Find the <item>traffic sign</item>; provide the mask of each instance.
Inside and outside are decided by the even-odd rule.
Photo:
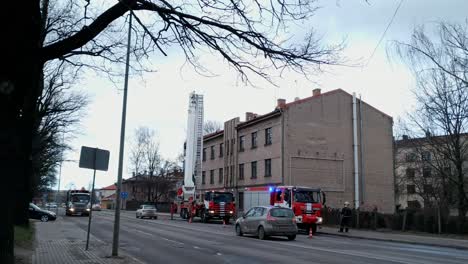
[[[127,199],[128,197],[128,192],[121,192],[121,198],[123,199]]]

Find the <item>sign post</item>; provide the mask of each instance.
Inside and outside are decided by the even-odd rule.
[[[88,222],[87,237],[86,246],[85,250],[88,250],[89,246],[89,239],[91,227],[92,212],[92,208],[94,204],[94,200],[95,192],[94,188],[95,182],[96,170],[107,171],[108,169],[108,165],[110,153],[108,150],[104,150],[96,148],[93,148],[82,146],[80,155],[79,166],[81,168],[93,169],[93,178],[91,196],[89,216]]]

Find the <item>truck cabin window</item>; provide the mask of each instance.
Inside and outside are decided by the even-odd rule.
[[[315,191],[299,190],[297,190],[294,195],[294,198],[296,202],[307,203],[319,203],[320,201],[320,196],[319,192]]]
[[[73,195],[71,200],[73,201],[71,202],[78,202],[85,203],[89,202],[90,198],[89,195]]]

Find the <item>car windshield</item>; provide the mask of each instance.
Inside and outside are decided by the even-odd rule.
[[[40,210],[40,208],[34,204],[32,203],[30,203],[30,207],[34,208],[36,210]]]
[[[292,218],[294,215],[292,210],[284,208],[275,208],[270,210],[270,215],[273,217],[283,217]]]
[[[74,194],[76,195],[72,195],[71,201],[74,202],[85,203],[89,202],[90,198],[90,196],[86,194]]]
[[[151,205],[145,205],[144,204],[143,209],[155,209],[155,206]]]
[[[296,190],[294,194],[294,199],[296,202],[309,203],[316,203],[320,202],[320,195],[318,191],[298,190]]]
[[[217,203],[222,202],[232,202],[233,199],[233,195],[230,193],[213,193],[212,198],[213,201]]]

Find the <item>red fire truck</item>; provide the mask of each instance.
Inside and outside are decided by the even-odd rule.
[[[226,191],[206,191],[202,197],[198,196],[196,200],[190,199],[187,201],[182,201],[180,204],[180,214],[181,218],[185,219],[189,219],[191,217],[199,217],[201,221],[205,223],[212,219],[222,219],[227,224],[231,218],[235,216],[235,207],[233,193]]]
[[[312,229],[312,232],[315,233],[317,229],[318,225],[322,224],[321,210],[326,201],[325,193],[322,192],[320,188],[314,188],[298,186],[272,186],[270,187],[262,187],[246,188],[244,195],[244,209],[259,205],[265,205],[269,199],[269,204],[282,207],[290,208],[294,211],[296,218],[296,222],[299,228],[308,230]]]

